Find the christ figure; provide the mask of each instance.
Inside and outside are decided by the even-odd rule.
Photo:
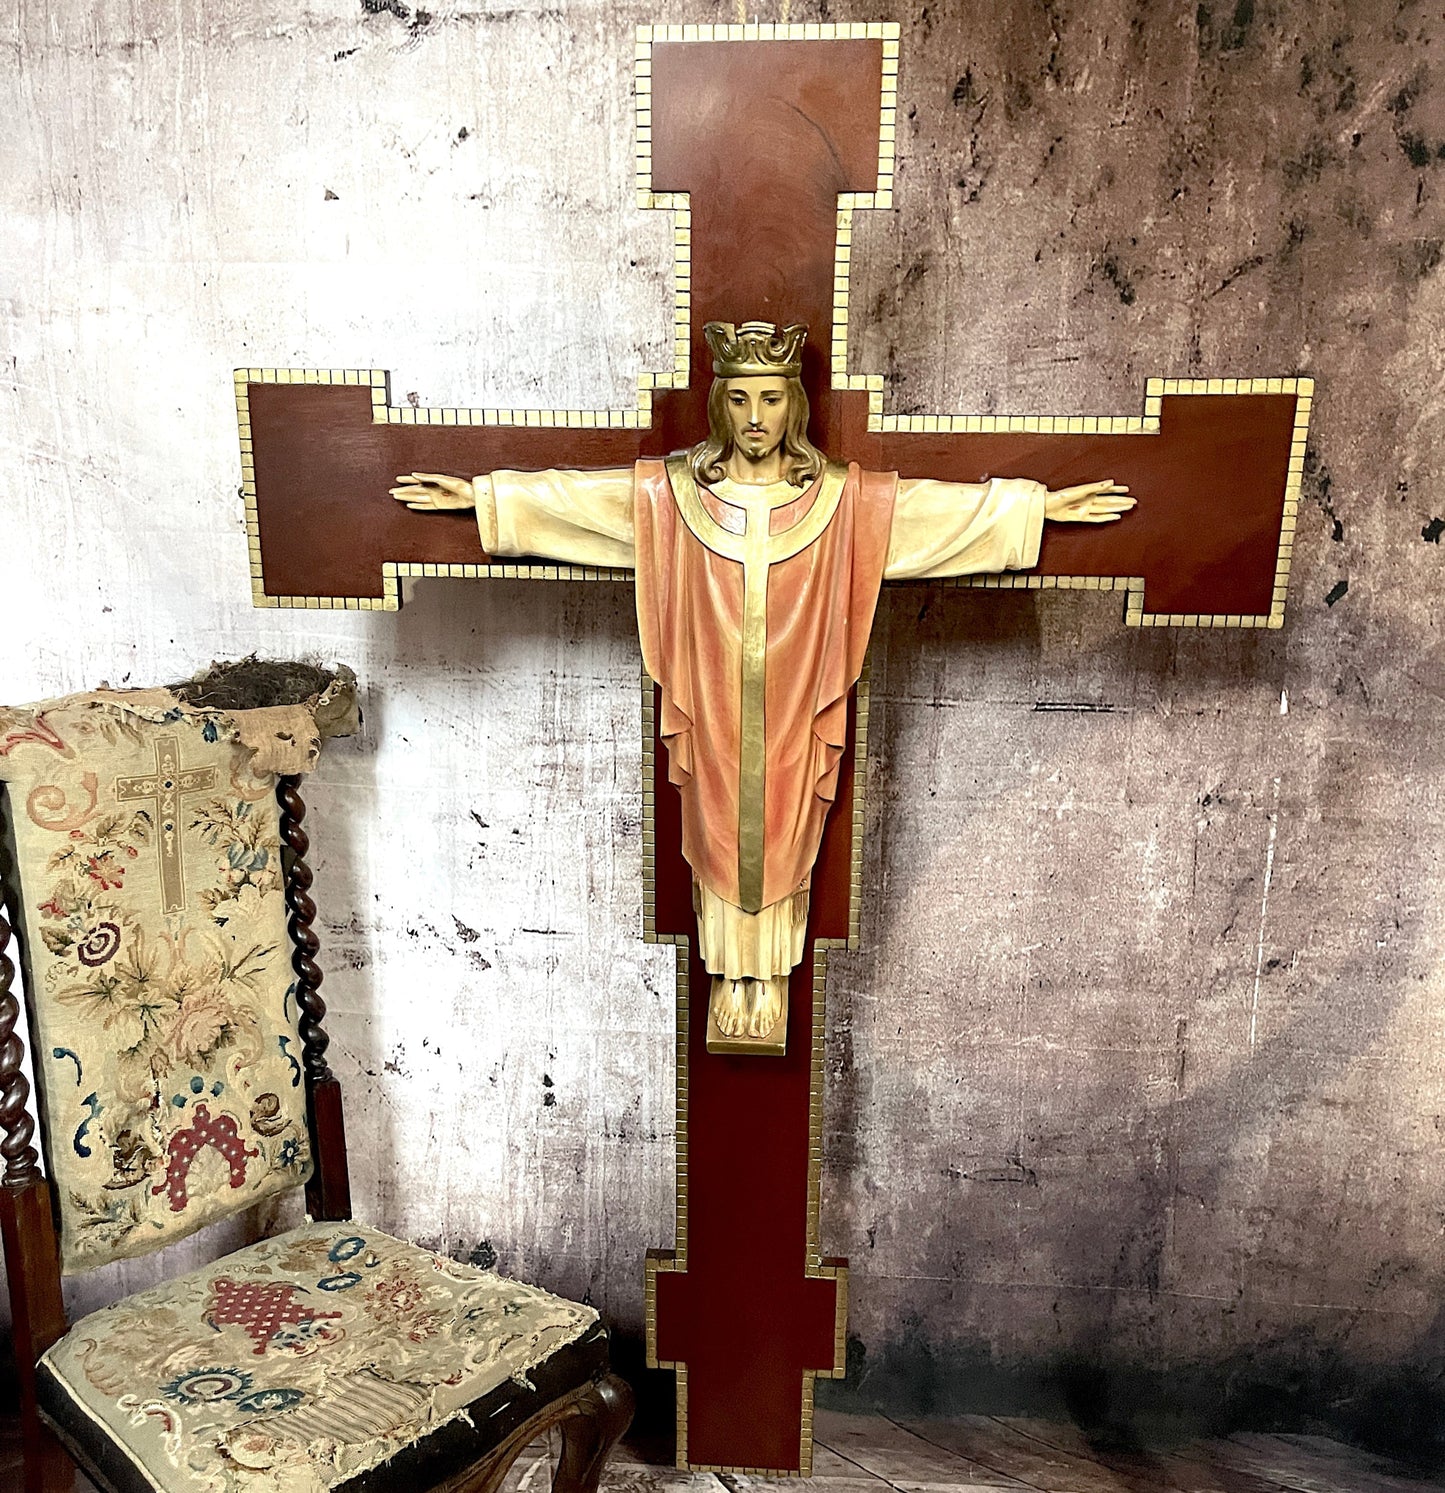
[[[977,484],[910,478],[831,463],[808,439],[809,406],[801,379],[805,325],[709,322],[704,333],[714,360],[706,439],[673,457],[607,470],[496,471],[470,479],[416,472],[400,477],[391,495],[420,511],[475,509],[485,553],[634,570],[643,664],[661,691],[660,733],[667,747],[669,777],[682,799],[682,849],[691,871],[701,957],[711,976],[708,1049],[781,1053],[786,1030],[788,974],[803,957],[811,877],[844,754],[848,694],[861,673],[881,582],[1030,569],[1037,564],[1044,521],[1115,523],[1136,501],[1110,479],[1053,490],[1026,478],[996,478]]]

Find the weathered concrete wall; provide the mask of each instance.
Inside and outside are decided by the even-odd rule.
[[[825,1244],[853,1259],[853,1394],[913,1408],[1066,1399],[1084,1414],[1147,1403],[1314,1416],[1348,1430],[1387,1402],[1425,1438],[1441,1400],[1442,1016],[1442,616],[1444,21],[1424,4],[1040,5],[855,9],[823,3],[790,17],[903,21],[898,209],[863,222],[854,255],[855,367],[887,372],[895,408],[1132,413],[1147,375],[1310,373],[1320,380],[1289,620],[1283,634],[1125,632],[1113,598],[896,589],[880,609],[864,950],[838,962],[830,987]],[[0,482],[5,538],[0,699],[175,677],[248,649],[345,658],[366,687],[366,733],[332,750],[313,789],[334,1061],[348,1088],[358,1208],[381,1225],[471,1251],[593,1300],[629,1333],[640,1329],[642,1251],[671,1233],[671,983],[664,957],[640,944],[636,656],[629,592],[616,586],[423,583],[400,616],[253,612],[248,599],[229,372],[236,363],[385,366],[424,403],[622,404],[667,335],[666,223],[630,205],[630,28],[636,21],[738,19],[706,5],[472,9],[359,0],[44,7],[24,1],[0,26],[5,273],[0,295]],[[148,1271],[79,1288],[81,1305]]]

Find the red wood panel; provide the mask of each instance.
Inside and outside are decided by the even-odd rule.
[[[812,1081],[815,939],[848,936],[855,756],[852,744],[856,697],[850,701],[849,744],[840,768],[839,790],[818,857],[805,955],[790,980],[787,1051],[780,1059],[713,1055],[705,1051],[707,995],[710,979],[698,954],[689,869],[680,855],[681,799],[667,779],[666,752],[659,737],[654,742],[655,876],[658,933],[686,935],[689,941],[691,1012],[687,1073],[688,1272],[659,1274],[657,1281],[657,1357],[688,1364],[687,1449],[691,1465],[799,1470],[804,1370],[831,1371],[835,1359],[836,1282],[806,1277]]]
[[[949,434],[868,434],[862,412],[850,410],[849,439],[867,465],[913,475],[977,482],[987,476],[1026,475],[1056,488],[1108,476],[1126,484],[1139,499],[1139,506],[1120,523],[1107,525],[1046,525],[1039,569],[1043,574],[1144,576],[1146,611],[1168,613],[1262,614],[1270,612],[1295,417],[1295,395],[1165,395],[1157,435]]]

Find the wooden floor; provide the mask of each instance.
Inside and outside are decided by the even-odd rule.
[[[1412,1477],[1406,1469],[1323,1438],[1244,1435],[1205,1443],[1167,1454],[1122,1456],[1094,1451],[1074,1426],[1043,1421],[973,1417],[943,1421],[896,1421],[877,1416],[854,1416],[818,1411],[815,1426],[815,1465],[809,1493],[943,1493],[947,1490],[1007,1490],[1011,1493],[1436,1493],[1445,1483]],[[687,1474],[643,1460],[626,1444],[604,1474],[603,1493],[723,1493],[781,1481],[733,1475]],[[552,1469],[548,1451],[540,1443],[522,1454],[503,1493],[545,1493]]]
[[[1002,1493],[1438,1493],[1445,1493],[1445,1482],[1417,1478],[1400,1466],[1323,1438],[1241,1435],[1156,1454],[1099,1452],[1070,1425],[1034,1420],[974,1417],[942,1421],[896,1421],[880,1417],[818,1412],[813,1493],[937,1493],[961,1489]],[[603,1475],[602,1493],[732,1493],[773,1481],[732,1475],[688,1474],[646,1459],[646,1449],[625,1444]],[[547,1493],[556,1449],[540,1441],[521,1456],[506,1484],[503,1493]],[[22,1488],[20,1445],[13,1425],[0,1424],[0,1489]],[[74,1493],[94,1493],[90,1483],[77,1473]]]

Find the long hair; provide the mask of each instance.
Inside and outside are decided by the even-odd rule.
[[[796,487],[805,488],[815,480],[825,465],[824,455],[808,440],[809,402],[800,378],[787,378],[786,387],[789,398],[788,413],[782,445],[785,481]],[[715,377],[710,389],[707,406],[709,433],[707,439],[697,444],[688,455],[695,481],[703,485],[711,485],[725,479],[724,464],[733,447],[732,429],[726,406],[726,379]]]

